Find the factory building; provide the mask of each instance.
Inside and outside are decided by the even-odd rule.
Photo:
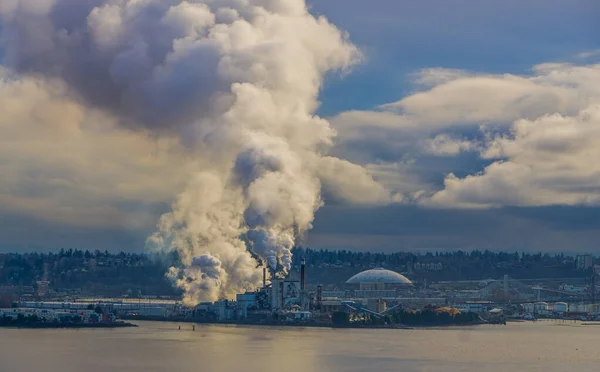
[[[406,288],[412,286],[412,282],[407,278],[400,274],[393,271],[380,268],[375,268],[358,273],[346,281],[346,284],[363,291],[386,290],[402,288]]]
[[[569,307],[567,303],[563,302],[557,302],[553,304],[552,311],[555,313],[564,313],[568,311]]]
[[[117,320],[113,314],[99,314],[92,310],[57,310],[34,308],[11,308],[9,309],[0,309],[0,318],[7,318],[18,319],[20,316],[25,317],[34,316],[45,322],[64,322],[71,321],[75,318],[78,318],[79,322],[86,323],[111,322]]]
[[[244,319],[248,317],[248,309],[258,308],[257,296],[257,292],[248,292],[243,294],[236,294],[236,298],[238,313],[238,318]]]
[[[91,305],[95,307],[99,306],[106,312],[115,312],[121,315],[133,315],[153,317],[165,317],[182,313],[184,307],[176,302],[172,301],[152,300],[143,301],[139,300],[131,300],[119,299],[118,301],[107,299],[100,301],[92,300],[86,301],[84,300],[75,302],[45,301],[20,301],[20,306],[27,308],[34,308],[54,310],[59,311],[86,310]]]
[[[387,304],[385,300],[381,299],[369,299],[368,301],[367,308],[373,312],[382,313],[387,310]]]
[[[271,309],[275,311],[294,306],[294,305],[301,306],[301,295],[302,291],[301,286],[301,282],[297,280],[275,278],[271,280]]]
[[[585,270],[589,269],[593,267],[594,260],[592,255],[590,254],[585,254],[583,255],[577,255],[576,258],[576,268],[579,270]]]
[[[275,311],[297,307],[302,309],[306,309],[308,304],[308,295],[306,292],[305,261],[303,258],[301,265],[300,280],[295,280],[288,277],[284,279],[278,278],[273,274],[272,275],[270,290],[271,310]]]
[[[384,312],[390,303],[393,305],[402,304],[406,306],[419,306],[424,299],[414,298],[410,295],[409,291],[412,287],[412,282],[404,276],[396,272],[381,268],[376,268],[361,272],[353,276],[346,281],[347,290],[343,291],[322,291],[322,298],[319,302],[319,308],[322,313],[331,313],[344,309],[344,303],[350,303],[355,306],[377,313]],[[431,299],[427,299],[426,304],[430,304]]]
[[[402,275],[393,271],[380,268],[375,268],[358,273],[346,281],[346,285],[352,290],[351,297],[359,299],[380,298],[395,298],[404,296],[408,290],[412,287],[412,283],[409,279]]]

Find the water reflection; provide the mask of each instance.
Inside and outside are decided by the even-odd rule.
[[[600,328],[587,326],[560,326],[554,323],[514,324],[507,326],[486,326],[466,329],[420,330],[346,330],[244,327],[228,326],[198,326],[192,332],[192,325],[171,323],[156,323],[140,322],[140,328],[107,330],[30,330],[0,329],[0,372],[25,372],[40,370],[47,372],[112,371],[183,371],[220,372],[259,371],[263,372],[300,371],[306,372],[369,371],[506,371],[512,368],[518,371],[597,371],[600,352],[597,346],[600,340]]]

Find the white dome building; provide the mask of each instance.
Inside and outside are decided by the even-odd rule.
[[[379,290],[402,287],[412,286],[412,283],[409,279],[402,275],[393,271],[381,268],[376,268],[357,273],[345,282],[349,285],[358,286],[360,290]]]

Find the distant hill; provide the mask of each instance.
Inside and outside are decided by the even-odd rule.
[[[307,285],[322,284],[329,287],[341,287],[348,278],[361,271],[375,267],[382,267],[405,274],[413,281],[426,280],[430,283],[437,281],[476,280],[491,278],[497,279],[506,274],[515,279],[540,278],[583,277],[590,274],[586,271],[577,270],[574,257],[561,254],[557,255],[482,251],[416,254],[407,252],[400,252],[389,254],[362,252],[317,250],[297,247],[294,251],[293,270],[298,271],[302,257],[307,261]],[[140,295],[175,296],[180,294],[164,276],[167,268],[180,262],[177,254],[143,254],[125,253],[111,254],[107,252],[74,250],[62,250],[56,253],[0,254],[0,288],[36,288],[37,282],[46,279],[50,282],[50,291],[86,295],[119,296],[126,294],[135,297]]]

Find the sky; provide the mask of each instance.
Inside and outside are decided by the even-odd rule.
[[[594,252],[600,237],[600,107],[600,5],[594,0],[458,1],[324,0],[307,2],[312,15],[323,16],[346,34],[362,56],[340,72],[326,71],[319,90],[317,114],[328,120],[337,133],[329,154],[355,164],[359,169],[332,160],[318,169],[324,202],[300,242],[310,247],[364,251],[435,251],[483,249],[516,251]],[[0,251],[53,250],[63,248],[142,251],[162,214],[168,213],[194,172],[206,159],[191,159],[175,137],[156,133],[154,123],[143,115],[158,116],[149,109],[124,116],[103,92],[103,82],[52,70],[51,61],[21,52],[15,60],[15,27],[7,9],[0,8],[0,41],[0,150]],[[39,75],[61,77],[79,93],[75,100],[68,89],[50,79],[40,80]],[[149,124],[141,129],[136,124],[123,124],[129,116]],[[169,85],[160,85],[166,96],[176,91]],[[202,67],[186,67],[202,75]],[[38,47],[33,37],[27,47]]]

